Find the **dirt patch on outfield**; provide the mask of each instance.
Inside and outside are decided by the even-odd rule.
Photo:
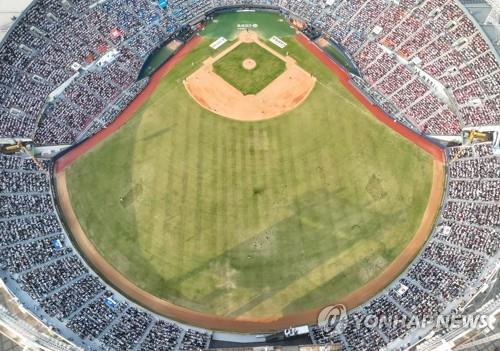
[[[432,231],[437,216],[441,206],[442,197],[444,192],[445,178],[444,164],[439,160],[433,160],[433,175],[431,191],[429,195],[429,199],[420,225],[415,234],[410,242],[394,261],[393,261],[376,277],[358,289],[336,302],[345,304],[350,309],[357,307],[375,295],[393,282],[414,259],[427,240]]]
[[[232,119],[243,121],[257,121],[273,118],[295,109],[306,100],[315,86],[316,78],[304,70],[290,57],[282,55],[260,41],[257,34],[251,31],[243,31],[236,42],[216,56],[205,60],[202,67],[184,80],[184,85],[190,96],[202,107],[218,115]],[[242,43],[256,43],[282,60],[286,62],[286,70],[265,88],[255,95],[245,95],[214,72],[213,64]],[[258,63],[248,58],[242,64],[244,68],[250,70],[254,69]]]
[[[119,272],[109,263],[100,254],[84,232],[73,209],[67,188],[65,172],[61,170],[55,176],[58,202],[67,226],[77,247],[89,263],[104,279],[130,299],[154,312],[179,321],[213,330],[224,330],[242,332],[269,332],[283,329],[292,326],[315,323],[320,309],[313,309],[290,315],[264,316],[260,318],[229,318],[198,312],[181,307],[159,298],[141,289]],[[355,308],[374,296],[396,279],[401,272],[410,264],[426,241],[432,230],[436,216],[440,207],[444,186],[444,167],[440,161],[434,160],[433,183],[428,203],[421,224],[413,238],[408,245],[395,260],[388,265],[379,275],[361,287],[342,298],[331,303],[342,303],[349,309]]]

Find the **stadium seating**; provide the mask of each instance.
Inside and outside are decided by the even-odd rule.
[[[465,126],[500,124],[500,67],[495,55],[481,33],[454,0],[399,1],[365,0],[302,1],[298,0],[173,0],[167,12],[148,0],[109,0],[92,7],[92,0],[35,0],[16,23],[0,46],[0,137],[32,138],[39,145],[72,144],[92,135],[112,122],[146,85],[147,79],[137,81],[142,66],[149,54],[186,24],[216,8],[231,6],[274,7],[317,28],[345,49],[359,69],[360,76],[353,80],[377,100],[387,113],[407,123],[424,134],[458,135]],[[40,171],[31,160],[15,156],[0,156],[0,264],[4,278],[26,306],[52,325],[65,337],[91,349],[132,350],[196,350],[208,347],[210,332],[182,326],[153,314],[132,303],[98,278],[74,250],[58,218],[53,196],[50,174]],[[459,158],[449,166],[446,198],[433,234],[420,255],[401,277],[383,292],[350,314],[346,331],[338,337],[314,326],[311,336],[315,343],[336,342],[349,350],[376,349],[412,332],[405,325],[389,326],[378,329],[356,328],[355,320],[367,314],[424,317],[441,312],[445,306],[481,283],[481,278],[497,258],[500,245],[500,157],[492,155],[490,143],[468,147],[464,153],[456,147],[447,150],[450,159]],[[423,71],[444,85],[449,102],[445,102],[422,77]],[[41,161],[46,171],[52,168],[51,161]],[[116,57],[109,61],[99,61],[110,53]]]

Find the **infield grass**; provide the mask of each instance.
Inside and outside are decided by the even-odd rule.
[[[262,47],[255,43],[242,43],[223,57],[216,61],[213,65],[214,72],[240,91],[244,95],[253,95],[258,93],[285,71],[286,67],[285,62]],[[243,62],[247,59],[255,60],[256,66],[253,70],[248,70],[243,67]]]
[[[208,46],[213,40],[207,39],[164,78],[155,92],[130,121],[116,133],[76,161],[67,171],[68,187],[74,208],[83,228],[100,253],[117,269],[142,288],[173,303],[200,311],[233,317],[287,314],[326,304],[351,292],[379,274],[406,246],[419,226],[431,189],[432,160],[430,156],[380,123],[344,89],[335,76],[291,38],[286,38],[288,53],[317,78],[318,82],[309,98],[297,109],[275,119],[254,123],[237,122],[214,115],[193,102],[182,85],[182,80],[198,68],[206,56],[215,54]]]

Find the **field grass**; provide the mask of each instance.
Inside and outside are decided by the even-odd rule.
[[[253,95],[259,92],[273,81],[286,70],[286,66],[285,62],[255,43],[242,43],[230,52],[214,63],[213,68],[216,73],[229,83],[239,90],[245,95]],[[246,59],[253,59],[256,63],[256,67],[250,71],[243,68],[243,61]]]
[[[329,56],[340,65],[342,66],[348,71],[352,73],[354,69],[349,62],[348,58],[346,58],[344,53],[342,53],[339,49],[334,46],[330,44],[326,45],[328,46],[322,48],[327,54]]]
[[[172,50],[165,46],[164,46],[154,51],[154,53],[150,55],[144,64],[139,75],[139,79],[149,76],[155,71],[173,54]]]
[[[350,95],[327,69],[291,38],[287,38],[288,46],[284,49],[319,80],[307,101],[293,111],[272,120],[254,123],[237,122],[216,116],[194,103],[182,86],[182,80],[198,68],[206,56],[216,54],[207,46],[214,40],[206,39],[162,81],[156,91],[123,128],[71,165],[67,171],[68,187],[74,208],[83,228],[102,255],[116,268],[145,290],[176,304],[200,311],[233,317],[287,314],[326,304],[356,289],[381,272],[407,245],[419,225],[431,188],[432,159],[429,155],[381,124]]]

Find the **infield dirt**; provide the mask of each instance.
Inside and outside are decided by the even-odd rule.
[[[313,90],[316,83],[316,78],[298,66],[294,59],[280,54],[261,42],[258,37],[257,33],[250,31],[245,31],[240,33],[238,40],[216,56],[208,58],[203,64],[203,66],[185,80],[184,85],[190,96],[202,107],[221,116],[240,121],[256,121],[274,118],[296,108],[304,102]],[[242,43],[255,43],[287,63],[286,70],[266,87],[255,95],[245,95],[214,72],[213,64],[228,54]]]

